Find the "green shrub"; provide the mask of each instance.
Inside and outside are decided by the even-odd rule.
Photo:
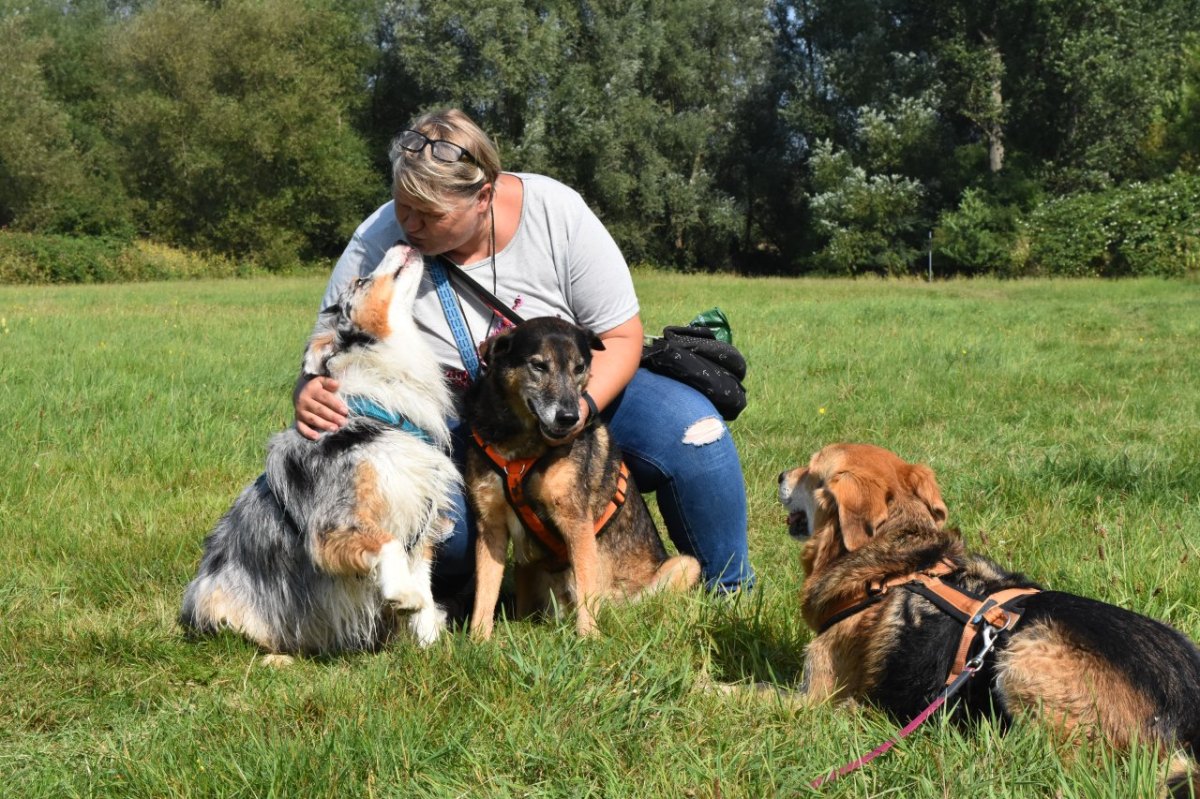
[[[248,274],[256,270],[247,264],[239,264],[223,256],[197,254],[146,241],[131,242],[111,237],[79,237],[0,232],[0,284],[32,284],[122,282],[209,277],[227,277]]]
[[[1181,275],[1200,272],[1200,175],[1177,173],[1161,181],[1128,184],[1102,192],[1071,195],[1051,200],[1036,208],[1020,226],[1029,247],[1021,271],[1027,274],[1086,276]]]
[[[980,190],[968,189],[964,193],[957,209],[942,214],[934,231],[934,252],[943,263],[948,262],[949,271],[970,274],[1010,274],[1014,271],[1020,214],[1015,206],[999,203]],[[939,265],[939,272],[947,268],[943,265]]]
[[[824,248],[813,257],[813,263],[824,271],[847,274],[873,271],[891,275],[905,273],[920,253],[905,242],[915,227],[923,188],[918,181],[896,174],[869,174],[862,168],[854,165],[847,151],[835,151],[831,142],[825,140],[818,143],[812,160],[814,185],[819,190],[809,198],[816,230],[827,238]]]
[[[100,237],[80,238],[56,235],[40,235],[16,233],[5,233],[0,238],[0,281],[7,283],[86,283],[111,281],[116,279],[116,263],[126,244],[117,239]]]

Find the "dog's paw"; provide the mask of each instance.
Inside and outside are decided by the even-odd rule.
[[[389,587],[381,586],[383,600],[394,610],[401,613],[409,613],[418,612],[426,608],[428,604],[428,598],[424,593],[410,585],[397,585]]]
[[[727,683],[716,681],[706,669],[696,677],[691,689],[697,693],[727,696],[742,699],[773,700],[790,707],[798,707],[808,704],[807,698],[803,692],[782,686],[764,682],[746,683]]]
[[[428,604],[429,593],[427,587],[421,585],[409,567],[407,556],[399,542],[392,541],[382,547],[375,568],[376,577],[383,600],[399,611],[419,611]]]
[[[435,604],[430,603],[426,608],[412,615],[409,621],[409,628],[417,644],[422,647],[427,647],[435,643],[446,624],[446,613]]]
[[[262,665],[271,668],[285,668],[294,664],[294,659],[291,655],[276,653],[268,653],[262,657]]]

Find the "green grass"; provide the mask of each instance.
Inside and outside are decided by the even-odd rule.
[[[299,662],[283,671],[262,667],[253,648],[231,636],[190,643],[173,623],[183,587],[195,570],[203,536],[261,464],[265,439],[290,421],[289,391],[324,283],[313,277],[57,288],[0,288],[0,783],[2,796],[752,797],[806,794],[807,781],[884,741],[895,727],[875,712],[824,707],[803,710],[695,690],[699,678],[796,682],[809,634],[798,618],[799,565],[774,496],[776,475],[832,440],[872,441],[934,466],[952,515],[973,546],[1057,588],[1081,592],[1161,617],[1200,640],[1200,282],[1075,282],[762,280],[640,272],[636,276],[648,330],[682,322],[715,303],[727,312],[749,364],[750,406],[732,428],[745,462],[759,590],[735,603],[681,596],[603,612],[599,639],[577,642],[569,624],[503,624],[491,645],[473,645],[457,632],[426,652],[399,645],[380,654]],[[1100,746],[1064,754],[1036,727],[961,733],[935,720],[891,753],[824,792],[832,796],[1122,797],[1147,795],[1160,770],[1149,752],[1117,756]]]

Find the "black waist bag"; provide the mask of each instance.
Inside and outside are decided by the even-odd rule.
[[[640,366],[690,386],[704,394],[726,420],[733,421],[746,406],[746,392],[742,382],[746,373],[746,360],[734,346],[718,340],[709,328],[694,326],[671,326],[664,328],[663,335],[644,347]]]

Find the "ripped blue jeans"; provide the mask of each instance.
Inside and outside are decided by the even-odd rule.
[[[677,381],[640,368],[623,392],[601,414],[621,450],[641,493],[654,493],[671,541],[680,552],[698,559],[707,588],[720,592],[749,589],[755,582],[747,547],[747,504],[745,484],[736,447],[720,415],[703,395]],[[439,546],[434,565],[434,590],[441,597],[461,589],[473,579],[476,529],[464,497],[456,497],[455,525],[451,536]],[[462,424],[451,428],[454,436],[454,458],[461,468],[465,461],[468,432]]]

